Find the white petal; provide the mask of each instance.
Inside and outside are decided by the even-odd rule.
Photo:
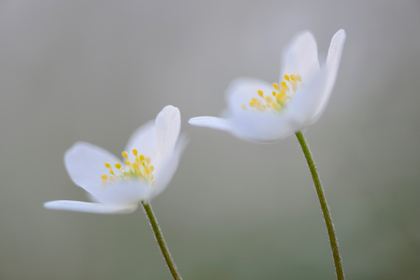
[[[318,72],[318,74],[312,77],[312,78],[303,88],[299,89],[291,99],[287,105],[286,109],[284,113],[286,118],[288,118],[294,125],[296,130],[300,130],[307,125],[313,123],[316,119],[314,118],[319,110],[320,107],[323,106],[323,96],[325,93],[326,82],[327,72],[324,66],[324,69]]]
[[[335,83],[338,70],[340,63],[346,37],[346,32],[342,29],[338,30],[332,38],[329,49],[326,64],[327,69],[328,73],[325,96],[322,98],[326,101],[323,102],[324,106],[327,102],[331,93]],[[323,108],[323,107],[319,109],[321,114]]]
[[[180,137],[172,155],[166,158],[165,162],[162,163],[160,168],[155,171],[155,179],[156,185],[151,187],[152,188],[150,198],[145,201],[151,200],[158,195],[164,190],[165,190],[175,173],[179,164],[179,161],[186,147],[188,142],[185,137]]]
[[[331,41],[326,64],[318,73],[313,76],[303,89],[299,90],[289,103],[288,108],[291,117],[296,122],[303,126],[304,126],[314,123],[321,115],[325,108],[331,94],[335,81],[346,36],[345,31],[342,29],[336,32]]]
[[[156,133],[156,141],[160,159],[161,160],[172,154],[178,139],[180,131],[181,124],[181,120],[180,113],[179,109],[173,106],[169,105],[164,107],[157,117],[155,121]]]
[[[113,207],[102,204],[96,203],[76,201],[62,200],[52,201],[44,203],[44,207],[48,209],[59,210],[71,211],[80,212],[84,212],[102,214],[119,214],[130,213],[134,212],[137,208],[137,204],[128,205],[124,207]]]
[[[207,127],[226,131],[230,130],[230,126],[228,121],[225,119],[216,117],[208,116],[199,116],[201,117],[196,117],[189,119],[188,123],[192,125],[203,127]]]
[[[295,131],[295,126],[285,116],[282,112],[275,112],[271,113],[263,112],[258,112],[244,111],[234,116],[229,121],[232,128],[231,131],[234,135],[242,139],[253,142],[266,143],[274,142],[282,139],[288,136]]]
[[[228,87],[225,94],[227,104],[231,114],[235,114],[244,110],[242,107],[242,103],[249,108],[249,103],[252,98],[260,98],[257,91],[261,90],[266,95],[271,95],[273,88],[270,84],[262,80],[249,78],[239,78],[232,81]]]
[[[301,33],[296,35],[291,41],[284,49],[282,57],[282,67],[280,73],[280,81],[282,81],[285,74],[299,74],[302,78],[305,84],[306,83],[306,79],[310,78],[313,74],[317,72],[320,68],[318,58],[317,43],[312,33],[308,31],[305,31]]]
[[[152,120],[137,129],[132,135],[129,140],[126,146],[126,150],[129,156],[130,161],[132,162],[136,159],[132,153],[132,149],[138,149],[139,154],[143,154],[147,157],[151,157],[152,161],[156,161],[158,153],[157,153],[155,124],[153,120]],[[155,164],[155,162],[152,163]]]
[[[110,205],[118,207],[124,207],[131,204],[140,202],[149,198],[152,191],[152,187],[148,184],[144,182],[137,179],[129,180],[106,185],[99,190],[91,194],[94,196],[94,200],[103,204]]]
[[[284,118],[281,113],[275,113],[269,114],[257,112],[244,111],[226,119],[214,117],[196,117],[189,120],[189,124],[203,127],[207,127],[226,131],[241,139],[253,142],[268,143],[283,139],[295,131],[294,128],[288,119]]]
[[[83,142],[76,142],[70,149],[66,151],[64,158],[64,162],[68,173],[75,184],[85,189],[85,190],[93,195],[101,188],[102,184],[101,174],[109,174],[109,170],[105,167],[105,163],[109,162],[112,166],[116,163],[120,163],[119,159],[107,151],[97,146]]]

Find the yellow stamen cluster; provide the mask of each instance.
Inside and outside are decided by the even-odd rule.
[[[146,157],[142,154],[139,155],[137,150],[133,148],[132,152],[135,157],[135,161],[130,162],[127,151],[122,152],[123,157],[125,158],[125,162],[126,166],[123,167],[120,163],[117,163],[113,166],[119,171],[114,171],[110,163],[106,162],[105,167],[109,169],[110,176],[105,174],[101,175],[102,185],[105,186],[109,184],[117,181],[126,180],[131,180],[136,179],[141,180],[153,186],[156,183],[153,181],[154,175],[153,177],[154,166],[150,164],[152,160],[148,157]]]
[[[286,104],[289,98],[294,95],[298,88],[303,86],[302,79],[300,75],[284,75],[284,80],[280,84],[274,83],[272,85],[273,87],[272,96],[266,95],[260,90],[257,92],[259,97],[252,98],[249,103],[249,107],[258,111],[265,111],[271,109],[278,111],[282,109]],[[241,107],[246,110],[247,108],[246,104],[241,104]]]

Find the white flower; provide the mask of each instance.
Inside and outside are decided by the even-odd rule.
[[[286,137],[295,132],[300,130],[313,123],[319,118],[325,108],[334,85],[346,36],[345,31],[341,29],[335,33],[331,41],[326,62],[321,67],[318,60],[317,45],[313,34],[308,31],[298,34],[283,51],[280,84],[275,83],[271,85],[261,80],[245,78],[234,80],[228,88],[226,94],[228,109],[224,118],[204,116],[191,118],[188,122],[193,125],[207,127],[227,131],[242,139],[257,142],[270,142],[279,140]]]
[[[124,162],[102,148],[83,142],[76,143],[65,153],[64,160],[66,168],[73,182],[88,192],[93,202],[70,201],[66,200],[52,201],[45,203],[44,207],[50,209],[97,213],[130,213],[136,210],[139,203],[143,201],[147,203],[163,191],[167,186],[176,171],[180,157],[186,145],[184,137],[178,140],[180,132],[180,113],[178,108],[171,106],[167,106],[157,115],[156,120],[148,122],[135,131],[128,142],[126,149],[122,154]]]

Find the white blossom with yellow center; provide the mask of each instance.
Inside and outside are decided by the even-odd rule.
[[[257,142],[273,142],[284,138],[302,129],[315,122],[321,115],[324,110],[334,86],[344,44],[346,36],[345,31],[341,29],[332,37],[326,61],[323,65],[319,65],[316,40],[311,32],[305,31],[296,35],[289,45],[285,47],[282,57],[282,64],[280,82],[271,84],[257,79],[244,78],[234,80],[228,88],[226,94],[226,98],[228,106],[224,118],[206,116],[190,118],[189,123],[193,125],[212,128],[227,131],[242,139]]]
[[[186,145],[184,137],[179,139],[180,127],[180,113],[178,108],[168,105],[160,112],[154,121],[150,121],[135,131],[128,142],[126,149],[123,153],[123,162],[107,151],[97,146],[83,142],[78,142],[65,153],[64,159],[66,168],[73,182],[87,191],[94,202],[87,202],[63,200],[51,201],[44,204],[45,208],[52,209],[106,214],[119,213],[130,213],[136,210],[139,203],[143,201],[147,203],[159,194],[167,187],[177,168],[180,157]]]

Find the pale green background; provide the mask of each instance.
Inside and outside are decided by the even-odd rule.
[[[175,176],[167,190],[152,203],[178,267],[185,279],[335,279],[327,235],[307,167],[294,136],[270,145],[258,145],[239,140],[226,133],[188,126],[188,118],[199,115],[218,115],[224,108],[224,90],[232,79],[243,76],[256,77],[272,82],[278,79],[280,50],[295,33],[304,29],[311,29],[318,40],[320,52],[325,56],[331,36],[340,28],[344,28],[348,34],[336,86],[328,106],[321,119],[306,132],[321,174],[335,223],[348,279],[420,279],[420,132],[420,1],[407,1],[256,1],[161,1],[36,1],[0,0],[0,280],[23,279],[170,279],[142,210],[130,215],[108,216],[44,210],[42,205],[45,201],[57,199],[86,200],[85,192],[72,183],[62,163],[63,154],[74,142],[82,140],[94,143],[119,155],[133,129],[155,116],[167,103],[179,107],[182,114],[182,129],[191,140]]]

